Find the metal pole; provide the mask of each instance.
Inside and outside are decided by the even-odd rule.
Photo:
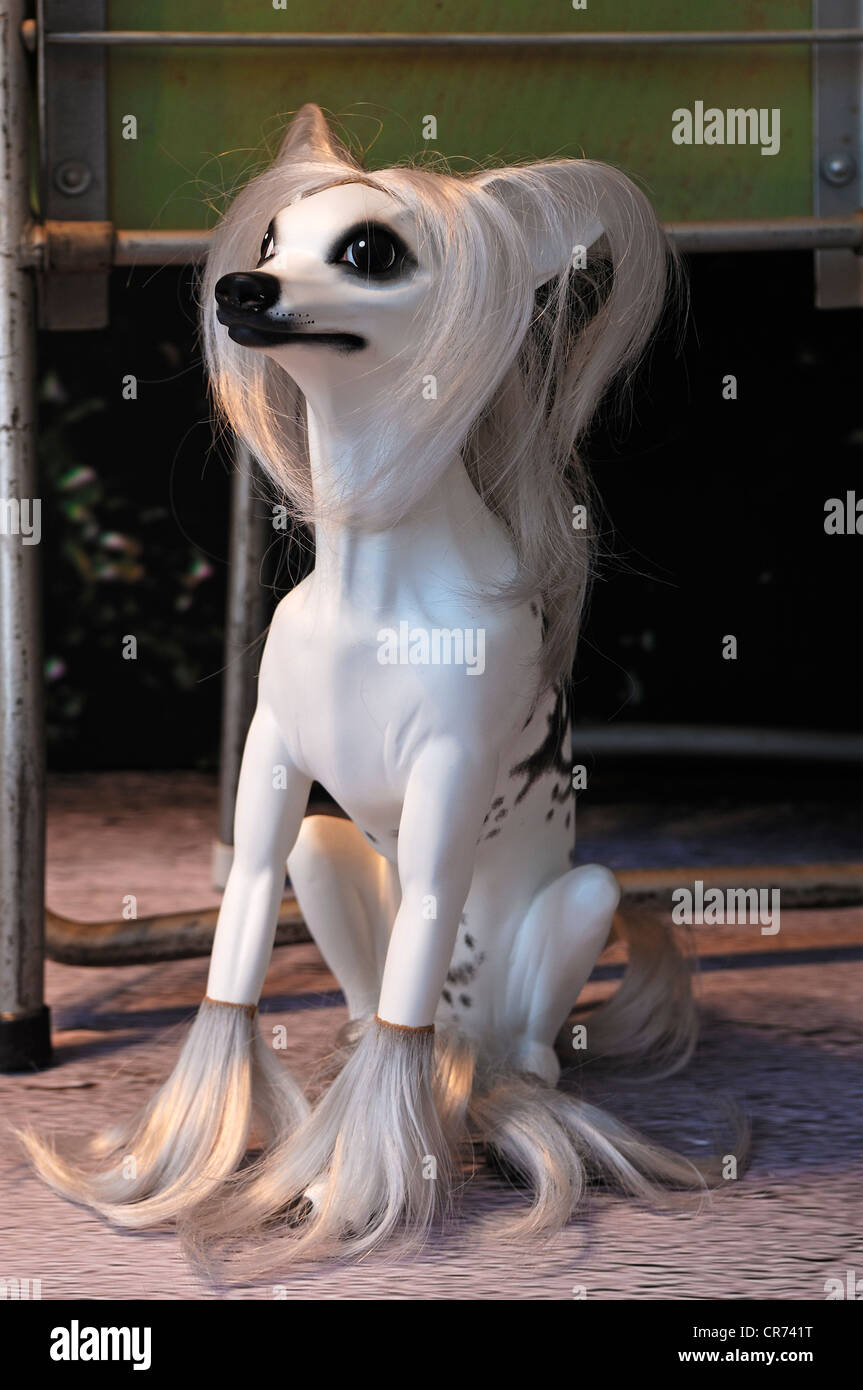
[[[808,251],[823,248],[845,248],[859,252],[863,247],[863,214],[858,211],[842,216],[708,221],[665,224],[666,233],[681,254],[759,252]]]
[[[812,730],[714,726],[660,725],[634,723],[626,725],[577,724],[573,726],[574,745],[579,756],[599,756],[627,758],[671,757],[713,759],[739,759],[749,762],[808,763],[852,769],[863,766],[863,736],[852,734],[839,734]]]
[[[178,46],[211,47],[422,48],[544,48],[704,46],[794,45],[863,42],[863,30],[856,28],[810,30],[658,31],[509,33],[481,32],[278,33],[227,31],[113,30],[75,30],[46,32],[45,39],[48,44],[77,46],[98,44],[120,47]],[[26,43],[35,43],[35,29],[26,29]]]
[[[665,230],[678,250],[683,254],[793,251],[844,248],[863,252],[863,211],[853,211],[841,216],[784,218],[665,223]],[[173,229],[114,229],[109,258],[111,264],[122,268],[196,263],[205,260],[211,236],[210,232]],[[53,267],[57,258],[54,233],[56,228],[62,248],[64,272],[92,267],[95,239],[89,235],[91,227],[102,231],[109,223],[48,223],[31,225],[21,251],[21,262],[34,269],[43,270]]]
[[[0,822],[0,1071],[40,1068],[50,1061],[50,1020],[43,999],[44,893],[44,769],[38,544],[42,533],[34,452],[34,311],[32,278],[19,262],[20,246],[29,217],[29,84],[20,30],[25,0],[0,0],[0,359]]]
[[[219,836],[213,847],[212,873],[214,886],[223,889],[232,858],[234,806],[244,743],[255,705],[263,616],[261,573],[265,544],[264,525],[254,514],[255,490],[255,463],[246,447],[236,441],[232,485],[229,552],[230,556],[225,636],[220,764]]]

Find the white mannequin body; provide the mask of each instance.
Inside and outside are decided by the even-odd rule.
[[[32,1134],[24,1140],[41,1174],[58,1190],[131,1227],[179,1217],[196,1249],[281,1227],[273,1249],[255,1268],[309,1255],[362,1253],[399,1231],[422,1237],[449,1202],[465,1141],[478,1141],[526,1179],[535,1201],[517,1230],[553,1229],[568,1220],[596,1169],[639,1198],[655,1199],[658,1181],[701,1186],[696,1167],[628,1130],[606,1112],[555,1089],[559,1068],[553,1044],[607,939],[620,893],[612,873],[596,864],[571,867],[575,837],[568,683],[589,569],[590,542],[572,526],[572,498],[584,495],[577,448],[609,383],[640,356],[666,294],[667,244],[646,200],[621,173],[590,161],[566,160],[457,178],[407,167],[366,175],[312,106],[296,115],[276,161],[237,197],[216,232],[203,287],[204,345],[214,393],[223,412],[315,537],[314,571],[279,603],[266,643],[236,801],[234,859],[221,906],[205,998],[171,1077],[137,1120],[95,1140],[86,1168]],[[344,990],[352,1021],[340,1071],[312,1109],[254,1020],[272,949],[286,862],[311,934]],[[689,979],[668,928],[631,941],[630,967],[618,994],[589,1016],[590,1054],[682,1065],[695,1045]],[[254,1114],[265,1120],[270,1140],[258,1165],[238,1176]],[[305,815],[312,781],[323,784],[350,819]],[[587,273],[587,250],[601,238],[605,250]],[[131,1182],[122,1161],[137,1157]]]
[[[220,917],[207,991],[214,998],[255,1004],[267,969],[288,848],[289,868],[306,921],[346,994],[352,1017],[378,1016],[410,1027],[453,1018],[487,1050],[555,1080],[558,1069],[551,1046],[607,937],[619,893],[612,875],[597,866],[568,869],[574,837],[567,732],[547,771],[514,772],[547,742],[557,697],[547,693],[529,721],[540,620],[536,603],[511,610],[465,601],[459,592],[478,582],[484,566],[509,558],[506,542],[456,461],[436,501],[421,505],[421,515],[386,534],[327,546],[326,560],[279,604],[262,661],[258,712],[249,738],[237,807],[234,864]],[[466,665],[381,665],[379,633],[405,622],[414,629],[481,629],[485,634],[486,670],[470,676]],[[353,825],[325,816],[301,821],[312,779],[321,783],[352,818]],[[260,795],[282,765],[287,768],[288,788]],[[413,885],[414,900],[399,913],[400,883]],[[424,898],[437,901],[437,917],[424,916]],[[348,581],[332,582],[336,565]]]
[[[512,771],[546,742],[556,695],[546,695],[534,713],[542,624],[537,601],[509,607],[481,598],[485,589],[516,571],[516,556],[504,529],[482,503],[456,454],[434,487],[399,524],[377,533],[317,523],[315,571],[279,605],[260,668],[260,711],[251,729],[237,805],[234,861],[219,920],[207,993],[240,1004],[257,1003],[271,949],[285,857],[309,928],[345,991],[353,1018],[372,1015],[409,1028],[430,1025],[439,1008],[494,1055],[511,1058],[553,1081],[557,1075],[553,1041],[606,940],[619,895],[613,876],[597,866],[568,870],[574,838],[566,748],[555,749],[556,762],[531,785]],[[267,316],[292,315],[320,330],[361,331],[370,346],[347,354],[325,341],[263,348],[298,382],[307,403],[311,484],[324,501],[342,486],[355,490],[369,473],[399,467],[399,458],[356,456],[351,417],[373,389],[385,400],[398,381],[404,342],[420,325],[431,272],[420,264],[409,279],[380,287],[344,277],[322,258],[342,230],[367,223],[394,227],[411,247],[409,220],[393,198],[360,182],[340,182],[276,212],[266,274],[279,280],[279,298]],[[483,633],[486,669],[468,674],[467,665],[381,665],[381,632],[420,629]],[[312,779],[324,785],[356,827],[301,822]],[[450,963],[471,970],[471,987],[442,998]],[[286,767],[287,787],[263,793],[280,766]],[[453,957],[461,917],[465,918],[458,957]]]

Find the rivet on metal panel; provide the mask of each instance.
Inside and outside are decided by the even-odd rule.
[[[859,44],[815,48],[813,55],[813,195],[815,216],[831,218],[855,213],[863,204],[863,182],[861,178],[861,149],[863,145],[860,92],[863,75],[863,55]],[[815,255],[816,301],[819,308],[855,307],[863,304],[863,265],[861,257],[840,249],[821,249]],[[818,28],[840,28],[859,25],[863,14],[863,0],[814,0],[814,22]]]
[[[100,28],[106,21],[106,0],[36,0],[41,186],[40,208],[43,218],[96,223],[109,216],[106,120],[106,57],[102,47],[64,50],[45,45],[46,34],[63,24],[72,24],[84,31]],[[56,260],[38,280],[39,325],[48,330],[76,330],[102,328],[108,323],[108,277],[103,270],[82,274],[83,265],[78,264],[73,275],[58,270]]]
[[[857,169],[857,164],[853,156],[846,152],[836,152],[825,156],[821,159],[821,169],[822,177],[829,183],[835,186],[842,186],[852,181],[856,175]]]
[[[81,160],[66,160],[56,166],[53,172],[54,185],[59,191],[67,196],[78,196],[84,193],[91,185],[93,176],[90,166]]]

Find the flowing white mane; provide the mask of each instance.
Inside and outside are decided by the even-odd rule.
[[[314,526],[322,503],[312,495],[302,395],[290,377],[271,358],[232,342],[215,320],[213,287],[224,274],[254,268],[262,235],[275,211],[336,181],[361,180],[385,191],[406,207],[414,218],[420,255],[434,273],[433,299],[418,328],[412,360],[403,360],[396,389],[376,390],[374,369],[369,373],[367,409],[356,416],[356,437],[369,439],[382,463],[360,492],[343,491],[334,520],[357,528],[382,529],[397,522],[422,499],[454,452],[460,451],[479,495],[509,529],[520,564],[518,580],[501,588],[504,598],[540,594],[547,626],[544,653],[544,678],[550,683],[570,671],[590,572],[590,527],[573,528],[573,503],[588,504],[588,484],[577,449],[610,382],[631,369],[650,337],[663,303],[671,262],[665,238],[646,197],[618,170],[587,160],[556,161],[460,176],[401,166],[368,175],[333,137],[325,146],[304,144],[295,123],[276,161],[240,191],[214,234],[202,287],[204,349],[217,408],[252,451],[298,519]],[[600,255],[578,257],[578,248],[601,231]],[[434,377],[434,397],[422,387]]]

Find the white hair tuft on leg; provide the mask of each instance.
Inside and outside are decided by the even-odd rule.
[[[328,1257],[359,1258],[387,1243],[400,1252],[422,1242],[436,1220],[448,1212],[459,1187],[461,1159],[482,1143],[492,1162],[531,1194],[528,1207],[513,1217],[495,1214],[489,1230],[497,1238],[522,1238],[554,1232],[568,1223],[590,1188],[602,1182],[652,1206],[667,1206],[688,1192],[703,1195],[721,1178],[717,1160],[690,1160],[638,1133],[599,1107],[522,1072],[478,1064],[476,1046],[457,1033],[400,1032],[370,1021],[362,1029],[354,1052],[305,1125],[185,1216],[181,1228],[187,1252],[203,1267],[233,1281],[267,1276],[300,1260]],[[748,1138],[741,1127],[735,1152],[742,1158]]]
[[[140,1229],[178,1216],[218,1189],[239,1164],[245,1152],[254,1112],[258,1115],[268,1133],[283,1135],[303,1118],[308,1108],[301,1091],[261,1038],[253,1009],[204,999],[172,1073],[141,1114],[127,1124],[115,1126],[84,1144],[67,1143],[61,1148],[27,1129],[18,1134],[39,1174],[56,1192],[93,1208],[117,1225]]]
[[[225,1262],[232,1275],[260,1275],[285,1266],[286,1262],[332,1255],[356,1258],[394,1238],[402,1249],[422,1244],[436,1218],[444,1215],[450,1203],[459,1126],[466,1112],[472,1066],[466,1050],[458,1049],[449,1058],[443,1087],[436,1084],[435,1039],[431,1031],[397,1029],[374,1020],[364,1031],[342,1071],[297,1132],[232,1181],[231,1191],[203,1204],[183,1222],[182,1233],[188,1254],[206,1265]]]

